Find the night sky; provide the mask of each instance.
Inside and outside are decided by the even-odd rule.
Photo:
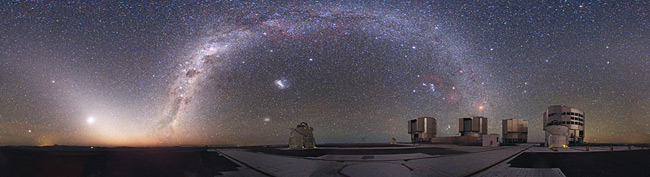
[[[0,145],[50,145],[54,144],[119,146],[280,144],[289,142],[290,129],[304,121],[313,127],[317,143],[360,142],[388,142],[394,137],[399,141],[409,141],[406,120],[429,115],[438,119],[438,136],[450,136],[458,133],[458,117],[487,116],[489,121],[489,133],[501,133],[501,119],[522,118],[529,120],[529,141],[543,141],[542,114],[548,106],[559,104],[575,107],[585,112],[586,142],[650,142],[650,6],[648,2],[628,3],[536,3],[521,4],[482,2],[313,2],[297,3],[275,2],[228,2],[119,3],[115,2],[81,3],[2,2],[0,8]]]

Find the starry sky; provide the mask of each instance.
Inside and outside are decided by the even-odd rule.
[[[317,143],[387,142],[394,137],[399,141],[409,141],[406,120],[429,115],[438,119],[438,136],[452,136],[458,133],[458,117],[487,116],[489,121],[489,133],[501,133],[501,119],[522,118],[529,120],[529,141],[543,141],[542,114],[548,106],[559,104],[572,106],[585,112],[585,142],[650,142],[650,6],[649,2],[617,3],[563,3],[461,2],[384,1],[380,2],[333,2],[204,1],[153,3],[90,2],[9,2],[0,3],[0,106],[0,145],[50,145],[55,144],[125,146],[282,144],[288,141],[290,129],[304,121],[313,126]]]

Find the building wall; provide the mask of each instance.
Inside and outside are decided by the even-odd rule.
[[[498,147],[500,143],[499,142],[499,135],[497,134],[492,134],[488,135],[483,135],[482,138],[482,146],[487,147]]]
[[[477,117],[473,117],[473,121],[472,130],[480,134],[487,134],[488,126],[487,118],[485,117],[479,116]]]
[[[459,118],[459,134],[460,132],[462,136],[466,133],[472,132],[482,134],[482,135],[487,134],[488,124],[487,117],[477,116],[476,117],[468,118]]]
[[[430,142],[431,138],[433,138],[437,136],[437,126],[436,119],[432,117],[419,117],[419,118],[411,120],[408,121],[408,133],[411,134],[411,141],[414,142]]]
[[[507,120],[502,120],[502,128],[503,142],[508,143],[526,143],[527,141],[528,127],[528,123],[526,120],[522,119],[505,119]]]
[[[471,118],[459,118],[459,131],[461,134],[461,135],[465,132],[471,132],[471,128],[472,120]]]
[[[458,144],[459,138],[458,136],[452,136],[448,137],[436,137],[431,139],[431,143],[440,144]]]
[[[453,144],[467,146],[480,146],[482,145],[481,138],[478,136],[452,136],[450,137],[436,137],[431,139],[431,143],[438,144]]]
[[[556,121],[562,125],[569,128],[569,143],[580,143],[584,142],[585,132],[584,134],[585,126],[585,113],[577,109],[568,106],[558,105],[554,105],[549,107],[543,114],[543,129],[552,124],[551,121]]]

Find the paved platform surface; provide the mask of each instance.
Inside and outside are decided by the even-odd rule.
[[[575,146],[577,147],[560,148],[559,147],[557,152],[593,152],[614,151],[618,151],[639,150],[648,150],[648,148],[643,147],[629,146],[631,147],[625,146],[612,146],[611,150],[609,146],[591,146],[589,147],[589,151],[587,151],[587,146]],[[550,149],[551,148],[543,147],[539,147],[535,146],[537,147],[532,147],[526,152],[555,152]]]
[[[418,144],[401,147],[396,146],[384,147],[327,147],[328,151],[337,149],[343,152],[358,152],[358,150],[368,150],[365,152],[378,152],[382,154],[369,153],[360,155],[338,154],[329,154],[318,156],[296,156],[289,153],[270,154],[249,149],[218,149],[221,154],[241,164],[241,172],[226,172],[224,176],[347,176],[351,177],[368,176],[473,176],[479,177],[498,176],[504,177],[511,176],[540,176],[553,177],[576,176],[596,176],[606,174],[625,174],[625,176],[646,176],[650,173],[643,171],[650,168],[648,157],[650,150],[639,147],[614,146],[612,151],[609,146],[591,146],[588,152],[584,146],[563,148],[554,151],[545,147],[539,147],[534,144],[521,144],[517,146],[491,147],[463,146],[434,144]],[[415,153],[418,151],[403,151],[406,148],[439,149],[428,153]],[[573,168],[562,168],[579,162],[589,162],[588,166],[581,166],[577,170]],[[567,160],[572,162],[562,165],[556,165]],[[605,158],[609,165],[600,163]],[[393,152],[410,152],[408,153],[391,153]]]
[[[501,162],[514,155],[527,149],[533,145],[528,145],[505,147],[493,147],[489,148],[446,145],[442,146],[436,145],[423,145],[427,147],[451,148],[449,150],[471,152],[460,154],[443,154],[439,155],[425,154],[407,154],[373,155],[370,159],[369,155],[349,156],[351,157],[329,155],[307,158],[288,156],[268,154],[257,152],[252,152],[242,149],[220,149],[219,152],[225,155],[249,166],[263,173],[273,176],[389,176],[468,176],[489,168],[496,164]]]
[[[509,164],[505,163],[497,165],[489,170],[480,173],[472,176],[475,177],[566,177],[559,168],[542,168],[544,169],[536,168],[517,168],[509,167]]]
[[[414,169],[413,176],[468,176],[486,169],[526,149],[533,145],[521,145],[523,146],[500,147],[500,148],[487,151],[451,156],[446,156],[433,159],[414,160],[405,162],[406,165]]]
[[[358,163],[345,166],[338,171],[341,176],[348,176],[352,177],[361,176],[365,176],[388,177],[408,177],[413,175],[412,169],[400,163],[396,162],[371,162],[367,163]]]
[[[308,157],[307,159],[319,160],[336,161],[389,161],[408,160],[419,159],[434,158],[442,156],[440,155],[432,155],[420,153],[413,153],[411,154],[404,154],[382,155],[326,155],[318,157]]]
[[[611,150],[609,146],[590,146],[589,148],[589,152],[611,151],[619,151],[638,150],[647,150],[648,148],[643,147],[629,146],[631,147],[625,146],[612,146],[612,148]],[[587,152],[586,150],[586,146],[581,146],[577,147],[570,147],[570,149],[573,149],[577,151]]]
[[[334,148],[330,147],[326,148],[320,148],[304,150],[289,150],[286,148],[258,147],[248,147],[242,148],[252,152],[258,152],[266,154],[280,155],[283,156],[306,157],[318,157],[326,155],[382,155],[405,154],[420,153],[432,155],[447,155],[469,153],[460,148],[458,149],[447,148],[432,146],[401,146],[397,147],[374,148],[370,147],[356,147]]]
[[[492,167],[474,175],[471,176],[476,177],[541,177],[566,177],[559,168],[520,168],[510,167],[509,162],[518,156],[518,154]],[[551,152],[550,148],[542,147],[529,147],[525,152]]]
[[[231,149],[229,150],[219,150],[219,152],[238,161],[266,174],[269,174],[273,176],[309,176],[318,171],[322,172],[321,168],[333,168],[337,167],[339,168],[343,166],[343,164],[338,164],[335,162],[316,160],[311,160],[303,158],[292,157],[288,156],[272,155],[261,153],[249,152],[243,149]],[[329,172],[334,175],[338,174],[335,168],[334,170]]]

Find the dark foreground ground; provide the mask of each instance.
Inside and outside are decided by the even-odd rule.
[[[0,147],[0,177],[28,177],[32,176],[41,177],[59,176],[72,177],[90,176],[101,177],[162,177],[207,176],[212,177],[226,171],[236,171],[238,165],[214,152],[207,152],[206,148],[186,147],[154,148],[105,148],[75,147]]]
[[[530,168],[560,168],[565,175],[569,177],[588,176],[643,176],[647,177],[650,176],[650,150],[633,150],[631,151],[577,152],[565,152],[561,153],[543,152],[525,152],[509,162],[511,167]]]

